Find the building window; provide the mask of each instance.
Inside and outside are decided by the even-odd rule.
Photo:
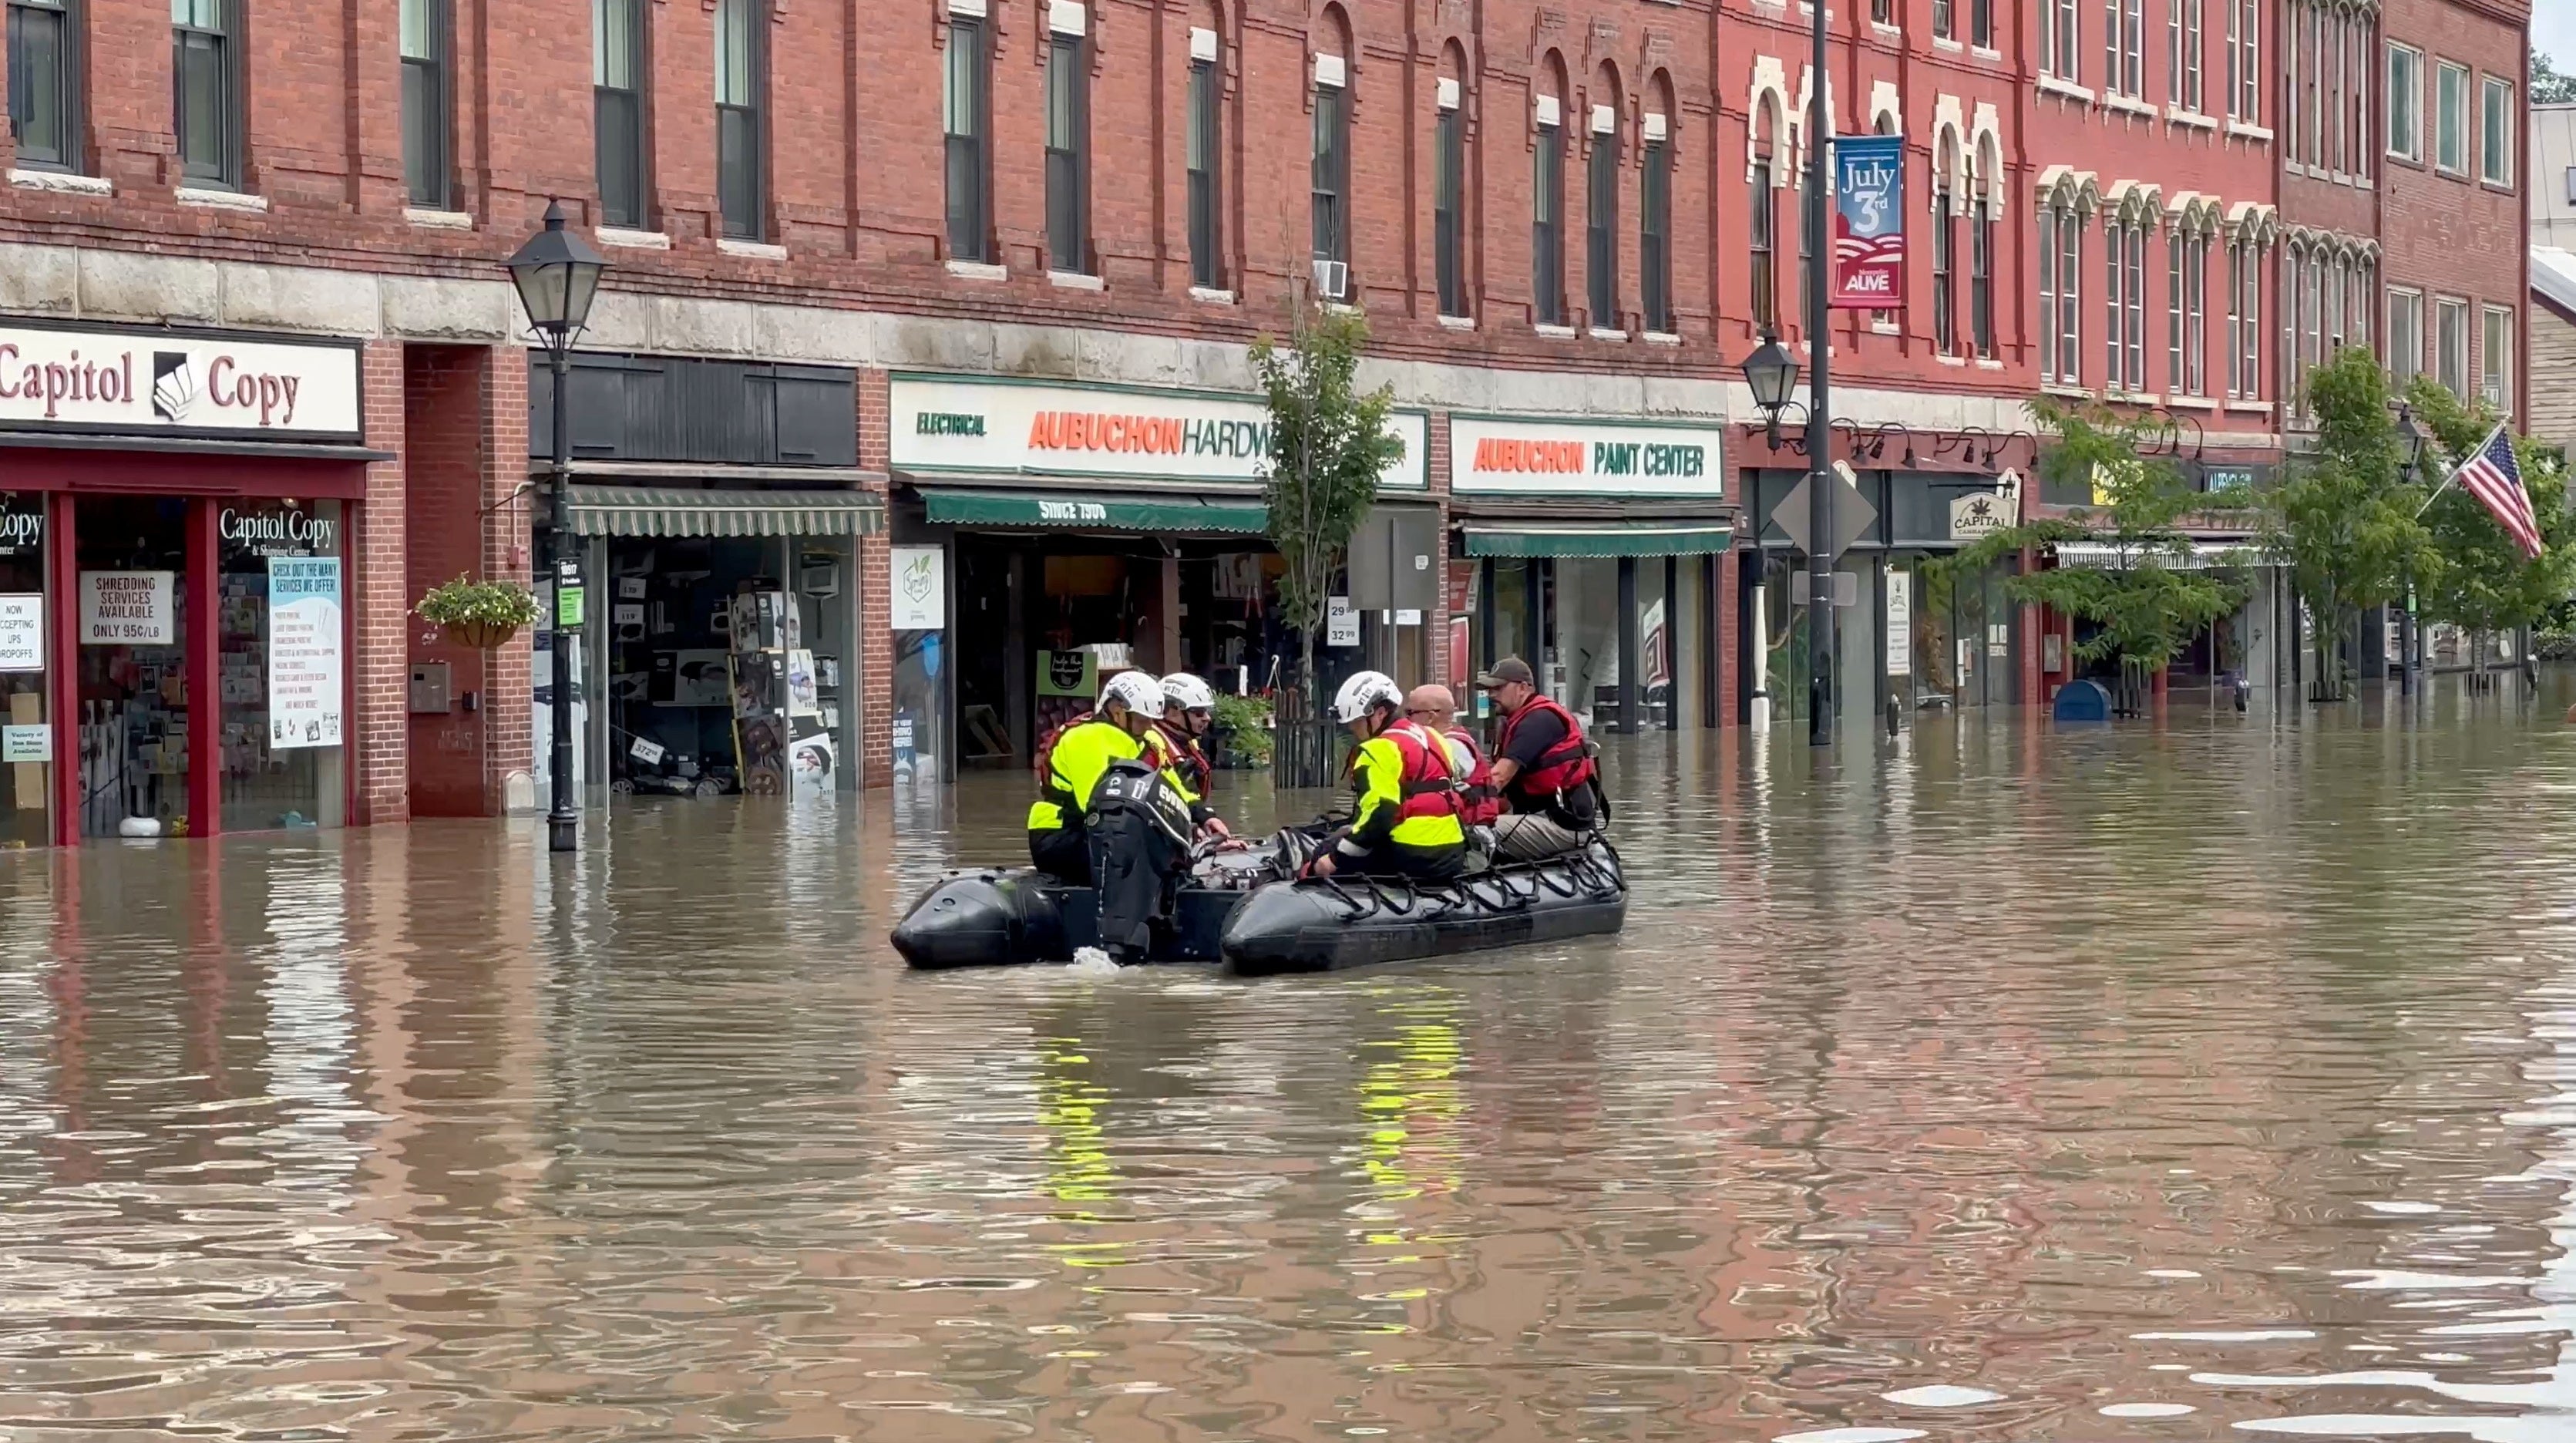
[[[2201,108],[2201,24],[2203,0],[2169,0],[2168,27],[2168,100],[2187,111],[2198,112]]]
[[[76,166],[78,150],[78,29],[71,8],[73,0],[11,0],[8,9],[8,85],[11,128],[16,147],[16,164],[23,168],[68,170]]]
[[[1618,327],[1616,262],[1620,161],[1616,111],[1613,106],[1595,106],[1592,113],[1591,149],[1587,179],[1587,295],[1591,327],[1607,329]]]
[[[2042,72],[2073,83],[2080,80],[2078,18],[2077,0],[2044,0],[2041,14]]]
[[[1193,283],[1201,288],[1221,289],[1224,279],[1220,258],[1221,134],[1222,74],[1218,64],[1216,32],[1203,29],[1192,32],[1193,58],[1188,82],[1187,115],[1188,220]]]
[[[762,236],[764,200],[762,99],[765,89],[764,5],[758,0],[718,0],[716,15],[716,85],[720,206],[726,235],[757,240]]]
[[[1642,150],[1640,244],[1642,324],[1646,331],[1669,334],[1677,330],[1671,306],[1671,233],[1670,200],[1672,166],[1667,139],[1667,117],[1652,112],[1645,117],[1645,140]]]
[[[1811,204],[1811,198],[1803,172],[1792,180],[1798,191],[1800,300],[1799,318],[1802,324],[1811,324],[1816,311],[1816,290],[1819,266],[1815,264],[1817,231],[1823,222],[1817,206]]]
[[[1435,229],[1436,277],[1440,314],[1459,317],[1468,316],[1464,269],[1464,192],[1465,162],[1462,112],[1454,82],[1444,82],[1436,123],[1435,166]]]
[[[1991,359],[1995,354],[1993,315],[1993,292],[1995,215],[1991,196],[1980,195],[1970,222],[1970,301],[1972,340],[1976,356]]]
[[[2260,343],[2262,331],[2260,247],[2251,239],[2239,239],[2229,244],[2228,396],[2236,400],[2259,400],[2262,392]]]
[[[1533,304],[1537,324],[1559,325],[1564,323],[1561,240],[1563,141],[1560,114],[1555,97],[1542,97],[1533,161]]]
[[[2106,0],[2105,19],[2105,43],[2106,65],[2103,83],[2106,91],[2133,97],[2140,95],[2142,86],[2143,0]]]
[[[1748,272],[1750,310],[1758,326],[1766,328],[1776,326],[1776,243],[1777,195],[1773,180],[1774,158],[1766,154],[1755,164],[1748,200],[1749,259]]]
[[[1870,0],[1871,19],[1875,24],[1892,26],[1894,22],[1893,0]]]
[[[1955,354],[1957,343],[1955,304],[1955,255],[1958,217],[1953,213],[1953,195],[1947,170],[1936,177],[1931,241],[1933,330],[1937,354]]]
[[[1932,0],[1932,30],[1935,38],[1946,40],[1954,39],[1954,23],[1953,0]]]
[[[1311,246],[1314,260],[1346,265],[1349,260],[1349,160],[1348,97],[1342,82],[1342,57],[1318,55],[1313,99],[1311,187]]]
[[[1993,15],[1993,0],[1969,0],[1970,20],[1970,42],[1975,48],[1992,49],[1994,44]]]
[[[2293,375],[2289,398],[2294,409],[2303,416],[2307,410],[2305,382],[2323,356],[2323,325],[2322,310],[2324,257],[2312,251],[2304,255],[2293,253],[2287,273],[2293,289],[2285,299],[2292,312],[2287,329]]]
[[[2205,290],[2209,236],[2176,231],[2169,240],[2169,388],[2182,395],[2206,396],[2205,351]]]
[[[2421,96],[2421,53],[2391,41],[2386,48],[2386,149],[2389,154],[2420,163],[2422,157]]]
[[[2500,414],[2510,414],[2512,409],[2512,371],[2516,312],[2509,308],[2487,307],[2482,310],[2482,332],[2479,357],[2481,398],[2487,406]]]
[[[2468,102],[2469,72],[2465,67],[2447,62],[2438,64],[2435,115],[2435,164],[2443,171],[2465,174],[2468,164]]]
[[[2514,85],[2507,80],[2491,76],[2484,78],[2481,91],[2480,174],[2483,181],[2500,187],[2512,184],[2515,139],[2518,133],[2514,123]]]
[[[991,258],[988,199],[990,170],[987,143],[989,56],[982,18],[952,12],[948,22],[943,91],[943,123],[945,142],[945,202],[949,252],[953,259],[983,263]]]
[[[448,124],[444,60],[446,49],[446,18],[444,0],[399,0],[402,141],[405,177],[411,204],[443,211],[450,203],[447,155]]]
[[[2249,124],[2260,124],[2260,33],[2263,11],[2262,0],[2221,0],[2228,8],[2227,50],[2228,116]]]
[[[2143,229],[2134,223],[2114,223],[2105,227],[2106,305],[2106,389],[2144,390],[2143,347]]]
[[[1051,34],[1047,65],[1046,201],[1049,269],[1067,273],[1088,273],[1088,68],[1085,35],[1057,29]],[[1076,7],[1059,4],[1050,7],[1053,16],[1081,15]]]
[[[2366,177],[2375,174],[2375,160],[2369,140],[2368,112],[2371,89],[2369,83],[2372,26],[2356,22],[2350,32],[2350,144],[2355,174]]]
[[[2052,207],[2041,210],[2038,226],[2042,381],[2080,386],[2080,307],[2081,215],[2074,210]]]
[[[2423,298],[2420,292],[2392,288],[2388,293],[2388,318],[2386,330],[2386,363],[2393,389],[2402,390],[2408,380],[2422,372],[2424,359]]]
[[[2467,399],[2468,343],[2468,306],[2466,301],[2437,297],[2435,311],[2435,380],[2463,399]]]
[[[238,108],[233,41],[230,26],[237,10],[228,0],[173,0],[175,119],[177,148],[185,183],[225,187],[238,185]]]
[[[594,91],[596,168],[603,222],[613,226],[639,226],[645,223],[644,39],[642,0],[592,0],[594,25]]]

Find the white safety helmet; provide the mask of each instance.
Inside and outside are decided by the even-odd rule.
[[[1160,686],[1165,705],[1187,711],[1204,711],[1213,709],[1215,697],[1212,689],[1207,682],[1187,672],[1177,672],[1161,678]]]
[[[1161,683],[1151,674],[1136,670],[1118,673],[1108,681],[1101,695],[1098,710],[1105,716],[1110,703],[1115,702],[1140,716],[1160,718],[1163,708],[1163,691]]]
[[[1352,676],[1339,688],[1334,705],[1335,720],[1346,725],[1369,716],[1380,704],[1402,708],[1404,694],[1392,678],[1381,672],[1363,671]]]

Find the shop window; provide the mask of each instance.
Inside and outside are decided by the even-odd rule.
[[[0,494],[0,851],[42,847],[52,842],[51,816],[53,743],[48,722],[47,663],[53,644],[46,569],[46,498],[39,494]]]
[[[645,21],[641,0],[593,0],[595,150],[602,222],[612,226],[638,227],[646,223],[645,87],[648,70],[645,61]]]
[[[1619,327],[1616,254],[1619,200],[1620,147],[1615,105],[1593,106],[1587,186],[1587,278],[1588,323],[1592,328],[1611,329]]]
[[[345,815],[346,579],[341,552],[341,503],[226,503],[218,513],[217,666],[222,771],[221,820],[225,831],[339,827]]]
[[[232,26],[238,11],[238,0],[172,0],[175,140],[184,180],[190,184],[227,188],[239,185],[239,108],[236,39]]]
[[[764,100],[766,85],[766,7],[758,0],[718,0],[715,23],[715,43],[719,194],[724,229],[727,236],[757,240],[764,234]]]
[[[1187,116],[1188,222],[1193,284],[1210,290],[1225,284],[1220,255],[1221,209],[1222,74],[1218,59],[1217,31],[1202,28],[1191,31],[1193,57],[1188,81]]]
[[[68,170],[78,166],[79,68],[76,53],[79,37],[74,0],[11,0],[8,12],[9,69],[7,74],[12,132],[16,147],[16,164],[22,168]]]
[[[443,210],[450,206],[448,149],[449,113],[446,75],[447,17],[445,0],[400,0],[401,118],[405,180],[412,205]]]
[[[1088,273],[1088,153],[1089,128],[1087,43],[1080,28],[1087,22],[1081,5],[1059,2],[1051,7],[1052,32],[1046,69],[1047,101],[1046,194],[1049,267],[1061,273]]]
[[[971,15],[952,8],[947,27],[943,101],[945,207],[950,258],[979,264],[991,260],[989,213],[990,166],[986,140],[989,110],[989,56],[981,5]]]

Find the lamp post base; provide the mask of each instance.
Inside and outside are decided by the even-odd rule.
[[[578,840],[578,817],[573,815],[549,814],[548,821],[549,850],[553,852],[571,852],[577,850]]]

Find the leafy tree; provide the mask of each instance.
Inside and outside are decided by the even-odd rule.
[[[1325,700],[1317,680],[1316,652],[1333,580],[1341,570],[1351,538],[1374,502],[1380,474],[1401,455],[1402,441],[1387,430],[1392,388],[1360,394],[1354,377],[1369,334],[1364,318],[1354,311],[1327,310],[1301,294],[1291,299],[1290,334],[1284,347],[1265,335],[1254,343],[1250,357],[1267,397],[1271,426],[1265,480],[1268,535],[1286,563],[1278,586],[1284,619],[1300,633],[1300,680],[1320,721]],[[1283,784],[1302,784],[1283,774]]]
[[[2410,577],[2422,569],[2431,542],[2416,516],[2423,493],[2403,480],[2404,461],[2391,408],[2386,375],[2369,351],[2348,347],[2308,376],[2309,403],[2319,422],[2314,449],[2290,461],[2282,483],[2262,496],[2264,552],[2287,567],[2295,589],[2315,618],[2316,700],[2340,700],[2343,694],[2342,639],[2352,614],[2400,598]]]
[[[2576,77],[2561,73],[2555,69],[2550,57],[2533,47],[2530,54],[2530,102],[2534,104],[2561,104],[2576,103]]]
[[[2528,559],[2483,504],[2459,485],[2448,486],[2424,511],[2423,520],[2437,558],[2420,590],[2425,614],[2479,636],[2542,622],[2576,590],[2576,520],[2567,509],[2566,476],[2553,449],[2522,435],[2512,439],[2545,547],[2539,559]],[[2426,469],[2437,478],[2486,439],[2498,420],[2484,405],[2469,406],[2428,376],[2418,374],[2409,385],[2406,400],[2445,455],[2426,457]]]
[[[2030,407],[2045,439],[2036,464],[2041,478],[2058,486],[2091,490],[2097,504],[1994,532],[1940,564],[1945,571],[1973,572],[2026,549],[2071,542],[2107,544],[2114,550],[2110,566],[2058,567],[2005,579],[2006,594],[2094,624],[2096,631],[2075,647],[2078,659],[2116,659],[2122,668],[2121,707],[2133,712],[2142,679],[2166,666],[2203,629],[2241,604],[2246,589],[2234,575],[2181,564],[2193,555],[2193,544],[2181,528],[2185,517],[2242,509],[2247,503],[2240,494],[2195,492],[2170,459],[2152,454],[2168,436],[2164,429],[2098,408],[2069,408],[2041,400]]]

